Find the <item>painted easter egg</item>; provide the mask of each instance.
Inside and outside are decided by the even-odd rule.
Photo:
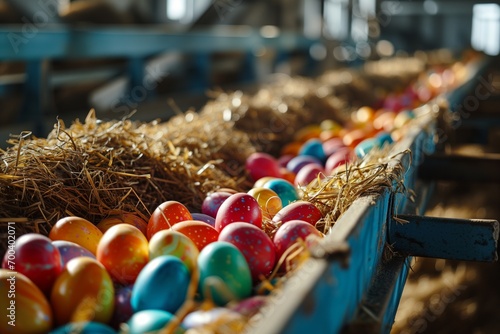
[[[42,235],[33,233],[29,233],[20,236],[16,241],[13,249],[8,249],[4,256],[2,264],[2,268],[7,269],[14,270],[23,274],[31,280],[44,294],[49,294],[52,287],[57,277],[62,271],[63,267],[61,261],[61,256],[58,248],[53,245],[50,239]]]
[[[15,333],[30,334],[43,334],[49,332],[53,324],[53,314],[49,302],[40,289],[27,277],[19,272],[15,272],[5,269],[0,269],[0,306],[2,312],[3,318],[0,322],[0,332],[7,334]]]
[[[52,240],[64,240],[73,242],[87,249],[95,255],[96,254],[97,246],[103,234],[96,226],[89,221],[83,218],[72,216],[60,218],[52,228],[49,234],[49,238]]]
[[[182,203],[175,201],[171,200],[161,203],[155,210],[151,216],[148,223],[147,230],[147,236],[148,240],[157,232],[161,230],[169,229],[170,228],[179,222],[192,219],[191,213],[189,211]]]
[[[65,270],[59,276],[53,286],[50,299],[57,325],[63,325],[70,322],[89,321],[94,321],[104,323],[108,323],[111,319],[113,313],[114,303],[114,287],[111,278],[102,264],[95,260],[87,257],[79,257],[73,259],[67,263]]]
[[[247,193],[238,193],[230,196],[221,206],[217,214],[215,226],[216,230],[220,232],[224,227],[234,222],[244,222],[252,224],[260,228],[262,224],[262,213],[259,205],[256,199]]]
[[[148,222],[141,218],[139,215],[131,213],[121,213],[123,214],[110,216],[100,221],[96,226],[104,233],[110,228],[115,225],[120,224],[129,224],[137,228],[147,237],[147,230]]]
[[[135,312],[145,310],[151,309],[167,311],[171,313],[175,313],[185,301],[190,280],[190,275],[188,269],[179,258],[171,255],[162,255],[150,261],[144,268],[139,275],[133,287],[131,298],[131,305]]]
[[[128,224],[119,224],[109,228],[101,239],[98,245],[96,259],[103,264],[114,281],[123,284],[132,284],[135,280],[142,269],[149,261],[148,241],[142,232],[137,228]]]
[[[186,266],[191,273],[195,268],[197,259],[199,252],[195,243],[187,236],[177,231],[169,230],[163,230],[155,234],[151,239],[149,243],[149,256],[151,260],[163,255],[172,255],[180,259]]]
[[[183,234],[186,236],[195,244],[199,251],[209,244],[216,241],[218,238],[219,232],[213,227],[205,222],[192,220],[188,220],[177,224],[171,229]]]
[[[211,298],[218,305],[223,306],[229,302],[244,299],[250,296],[252,291],[252,279],[249,267],[243,254],[239,251],[237,247],[230,243],[222,241],[218,241],[209,245],[202,250],[198,258],[198,267],[200,271],[200,278],[199,289],[203,298]]]
[[[56,240],[51,243],[58,249],[61,256],[61,261],[63,269],[68,262],[74,258],[83,256],[92,258],[96,259],[95,255],[88,250],[77,244],[69,241],[60,240]]]
[[[257,281],[268,276],[273,270],[276,260],[275,248],[273,242],[265,232],[259,228],[251,224],[235,222],[229,225],[221,231],[218,240],[229,242],[238,248],[245,258],[248,264],[253,280]]]

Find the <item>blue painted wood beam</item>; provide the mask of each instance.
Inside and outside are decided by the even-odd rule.
[[[498,260],[497,245],[499,234],[499,224],[497,220],[475,219],[463,219],[430,217],[414,215],[399,215],[389,223],[389,242],[398,253],[405,255],[460,260],[491,262]]]

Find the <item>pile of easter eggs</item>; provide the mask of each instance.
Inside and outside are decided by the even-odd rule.
[[[308,247],[324,235],[315,227],[324,214],[310,202],[301,200],[300,190],[311,182],[345,169],[346,164],[363,157],[374,148],[380,148],[400,139],[414,114],[408,109],[430,99],[434,93],[426,86],[411,88],[398,95],[387,96],[378,109],[363,107],[353,112],[350,121],[342,125],[329,120],[297,130],[294,141],[284,146],[278,158],[259,151],[247,157],[246,170],[255,182],[253,188],[246,193],[223,188],[207,195],[199,212],[192,212],[182,203],[172,200],[160,204],[146,221],[134,213],[123,213],[94,223],[80,217],[63,217],[53,226],[48,237],[37,234],[25,234],[16,239],[14,251],[5,254],[0,271],[0,307],[4,310],[15,309],[16,327],[9,325],[8,321],[0,322],[0,333],[115,333],[119,332],[136,333],[155,332],[171,324],[177,333],[219,321],[226,323],[251,316],[267,301],[265,295],[259,287],[284,274],[293,260],[291,249],[298,244]],[[209,301],[212,309],[191,307]],[[181,309],[186,311],[181,318],[176,317]]]
[[[192,212],[179,201],[167,201],[158,206],[147,221],[132,212],[109,217],[95,224],[81,217],[63,217],[53,226],[48,237],[34,233],[22,235],[16,240],[14,268],[6,253],[0,271],[0,294],[7,295],[10,288],[8,278],[12,277],[16,285],[16,327],[9,326],[5,321],[0,324],[0,333],[66,333],[77,328],[80,333],[116,333],[121,330],[130,333],[154,332],[176,321],[176,314],[188,299],[197,303],[208,301],[215,307],[209,311],[193,309],[175,326],[177,333],[215,321],[221,317],[242,319],[256,313],[265,300],[265,296],[257,294],[258,287],[273,276],[281,276],[287,271],[286,250],[298,242],[323,237],[314,225],[322,218],[322,213],[311,203],[300,200],[295,186],[282,178],[264,179],[247,193],[224,189],[207,195],[199,212]],[[271,234],[262,227],[265,222],[275,224],[276,230]],[[2,298],[0,306],[8,308],[10,301]]]

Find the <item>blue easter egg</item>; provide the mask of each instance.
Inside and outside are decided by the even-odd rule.
[[[128,334],[140,334],[154,332],[160,330],[166,326],[175,316],[169,312],[161,310],[154,310],[144,310],[136,313],[131,317],[127,323],[128,327]],[[174,330],[174,334],[180,334],[186,331],[181,327],[179,327]]]
[[[61,327],[59,327],[50,332],[50,334],[70,334],[74,333],[85,334],[117,334],[117,332],[110,327],[104,324],[96,322],[77,322],[73,323],[69,323]]]
[[[170,255],[162,255],[150,261],[140,272],[136,280],[132,291],[131,300],[132,307],[136,312],[141,310],[152,309],[162,310],[174,313],[178,310],[185,300],[190,280],[190,275],[188,270],[184,263],[177,257]]]
[[[326,159],[326,154],[325,154],[322,141],[318,139],[310,139],[303,144],[299,151],[299,155],[305,155],[312,156],[316,158],[323,163]]]
[[[278,196],[281,200],[284,207],[285,206],[299,199],[299,196],[295,187],[293,184],[283,179],[272,179],[265,183],[262,187],[273,190]]]
[[[385,145],[388,145],[393,143],[394,141],[390,133],[383,131],[376,135],[376,138],[379,142],[379,146],[382,147]]]
[[[379,141],[375,138],[369,138],[360,142],[355,148],[355,153],[358,158],[362,158],[371,151],[374,147],[378,147],[379,143]]]

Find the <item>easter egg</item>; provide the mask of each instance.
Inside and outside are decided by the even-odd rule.
[[[266,153],[259,152],[255,152],[250,155],[246,160],[246,169],[250,175],[253,180],[257,180],[263,177],[268,177],[266,176],[275,177],[280,177],[279,164],[277,160],[272,156]]]
[[[280,167],[286,167],[289,161],[295,157],[295,155],[287,154],[283,155],[278,158],[278,163]]]
[[[324,179],[324,172],[325,174],[324,168],[320,165],[312,163],[305,166],[298,172],[295,178],[294,182],[296,186],[306,186],[311,182],[319,177]]]
[[[52,287],[57,277],[62,271],[61,255],[58,249],[52,244],[50,239],[42,235],[33,233],[29,233],[20,236],[15,243],[15,248],[7,251],[4,256],[1,268],[14,270],[25,275],[45,294],[49,294]]]
[[[236,312],[224,307],[216,307],[211,309],[205,310],[196,310],[188,314],[184,319],[182,323],[182,327],[188,329],[195,329],[196,334],[198,329],[204,333],[204,326],[207,326],[207,329],[212,328],[230,328],[229,323],[237,321],[241,323],[246,320],[242,316]]]
[[[74,258],[79,257],[88,257],[96,259],[95,255],[88,250],[77,244],[69,241],[60,240],[56,240],[51,243],[58,249],[61,256],[61,261],[63,269],[68,262]]]
[[[328,140],[323,143],[323,148],[326,156],[328,156],[328,157],[340,149],[346,147],[343,142],[342,139],[338,138],[333,138]]]
[[[299,220],[307,222],[313,226],[317,223],[316,222],[322,218],[322,214],[320,210],[313,204],[307,201],[300,200],[290,204],[282,209],[274,216],[273,221],[277,223],[279,222],[284,223],[294,220]]]
[[[258,188],[263,187],[264,184],[270,180],[275,179],[277,179],[274,177],[263,177],[256,181],[253,186],[254,188]]]
[[[296,174],[300,169],[306,165],[311,163],[315,163],[321,165],[322,165],[322,161],[312,156],[304,155],[300,155],[291,159],[288,163],[286,167],[289,170]]]
[[[295,156],[297,156],[299,151],[303,144],[303,142],[301,141],[293,141],[283,146],[283,147],[280,152],[280,155],[285,155],[289,154]]]
[[[115,225],[120,224],[129,224],[137,228],[147,237],[147,229],[148,223],[143,219],[139,215],[131,213],[123,213],[119,215],[110,216],[104,219],[96,225],[100,229],[103,234],[110,228]]]
[[[70,322],[89,321],[94,321],[104,323],[108,323],[111,319],[114,306],[114,287],[111,278],[102,264],[95,260],[87,257],[79,257],[73,259],[67,263],[65,270],[59,276],[53,286],[50,299],[56,321],[58,325],[63,325]]]
[[[389,145],[393,143],[393,140],[390,133],[384,131],[380,131],[376,136],[377,141],[378,140],[380,148],[381,147],[383,147],[385,145]]]
[[[293,184],[288,181],[281,179],[274,179],[269,181],[264,184],[264,188],[272,189],[278,196],[281,199],[283,206],[287,206],[288,204],[293,202],[299,199],[299,196],[296,189]]]
[[[325,172],[327,175],[331,175],[332,171],[336,168],[341,165],[343,165],[351,161],[352,154],[352,150],[348,148],[342,148],[344,149],[340,149],[329,157],[326,162],[325,165]]]
[[[296,174],[291,171],[285,168],[286,167],[281,167],[280,170],[281,174],[281,178],[293,184],[295,180]]]
[[[205,222],[210,225],[214,227],[215,225],[215,218],[206,214],[200,213],[192,213],[192,220],[196,220]]]
[[[186,236],[195,244],[199,251],[200,251],[207,245],[217,240],[219,233],[215,228],[202,221],[189,220],[177,224],[171,229],[178,232]]]
[[[358,158],[362,158],[370,152],[374,147],[378,147],[379,141],[375,138],[367,138],[361,142],[356,146],[354,151],[356,155]]]
[[[367,106],[363,106],[356,111],[351,114],[351,118],[354,123],[359,124],[364,124],[369,122],[372,121],[374,116],[375,112],[372,108]]]
[[[49,233],[49,238],[52,240],[63,240],[73,242],[89,250],[92,254],[96,255],[97,246],[103,234],[94,224],[87,220],[79,217],[69,216],[58,220]]]
[[[319,160],[320,162],[324,162],[326,158],[326,156],[323,147],[322,141],[318,139],[310,139],[304,143],[299,152],[299,155],[312,156]]]
[[[295,141],[304,142],[311,139],[318,138],[322,130],[320,126],[315,124],[311,124],[301,128],[295,133],[294,138]]]
[[[363,140],[366,138],[366,132],[360,129],[355,129],[346,133],[343,137],[343,141],[344,145],[353,148]]]
[[[148,240],[157,232],[161,230],[169,229],[170,228],[179,222],[192,219],[191,213],[189,211],[182,203],[172,200],[164,202],[157,207],[151,216],[148,223],[147,230],[147,236]]]
[[[174,256],[170,255],[162,255],[150,261],[143,269],[137,278],[132,291],[131,300],[131,305],[135,312],[144,310],[153,309],[166,311],[175,313],[185,301],[190,279],[190,275],[188,270],[181,260]]]
[[[148,241],[142,232],[137,228],[128,224],[117,224],[105,232],[98,245],[96,259],[102,263],[114,281],[123,284],[132,284],[141,270],[149,260]]]
[[[216,192],[224,192],[232,194],[237,193],[238,191],[232,188],[223,187],[216,189]]]
[[[215,193],[208,194],[205,198],[202,204],[202,208],[201,209],[202,213],[212,217],[215,218],[220,207],[224,201],[232,195],[231,193],[225,192],[213,192]]]
[[[292,220],[280,226],[277,231],[273,239],[276,249],[276,253],[278,260],[282,257],[284,252],[298,240],[299,238],[305,241],[309,235],[317,236],[318,237],[322,237],[322,234],[312,225],[308,222],[300,220]]]
[[[231,311],[232,310],[245,316],[246,317],[250,317],[254,315],[259,312],[261,308],[268,300],[267,296],[257,295],[243,300],[239,302],[235,305],[231,307]]]
[[[2,317],[0,324],[0,332],[6,334],[14,333],[33,334],[43,334],[49,332],[53,323],[53,314],[49,303],[43,293],[32,281],[23,274],[5,269],[0,269],[0,306]]]
[[[259,187],[261,188],[253,188],[247,192],[257,200],[258,204],[261,209],[263,218],[270,219],[282,208],[282,204],[281,200],[277,194],[270,189],[266,188]]]
[[[123,286],[116,289],[114,299],[114,309],[112,319],[110,323],[113,327],[118,328],[120,324],[125,322],[129,320],[134,313],[130,302],[133,286],[129,285],[127,286]]]
[[[116,334],[117,332],[110,327],[104,324],[96,322],[87,322],[83,321],[85,322],[80,322],[70,323],[56,329],[50,332],[50,334],[72,334],[76,333],[81,334]]]
[[[202,250],[198,258],[198,267],[200,271],[200,277],[199,290],[204,298],[210,296],[216,304],[222,306],[233,300],[237,301],[246,298],[250,296],[252,291],[252,281],[250,269],[243,255],[238,248],[230,243],[222,241],[218,241],[209,245]]]
[[[394,120],[396,116],[396,113],[392,111],[389,111],[382,109],[382,111],[376,115],[375,119],[373,121],[373,125],[374,129],[379,130],[383,130],[389,132],[394,128]]]
[[[262,213],[259,205],[256,199],[247,193],[238,193],[230,196],[221,206],[216,217],[215,229],[220,232],[227,225],[234,222],[244,222],[252,224],[260,228],[262,224]]]
[[[333,120],[329,119],[325,119],[320,123],[320,127],[322,131],[329,130],[334,130],[339,131],[342,127],[339,123]]]
[[[179,232],[171,230],[163,230],[155,234],[151,239],[149,243],[149,256],[151,260],[163,255],[171,255],[180,259],[186,266],[191,273],[196,268],[196,262],[199,252],[197,247],[191,239],[185,235]]]
[[[262,277],[267,277],[273,270],[276,260],[275,248],[273,242],[265,232],[259,228],[251,224],[235,222],[229,225],[221,231],[218,240],[229,242],[238,248],[245,258],[250,270],[253,280],[257,281]]]
[[[172,313],[162,310],[151,309],[141,311],[134,314],[127,323],[128,327],[128,334],[158,333],[173,320],[176,318]],[[182,328],[178,327],[173,332],[173,334],[181,334],[185,332]]]

